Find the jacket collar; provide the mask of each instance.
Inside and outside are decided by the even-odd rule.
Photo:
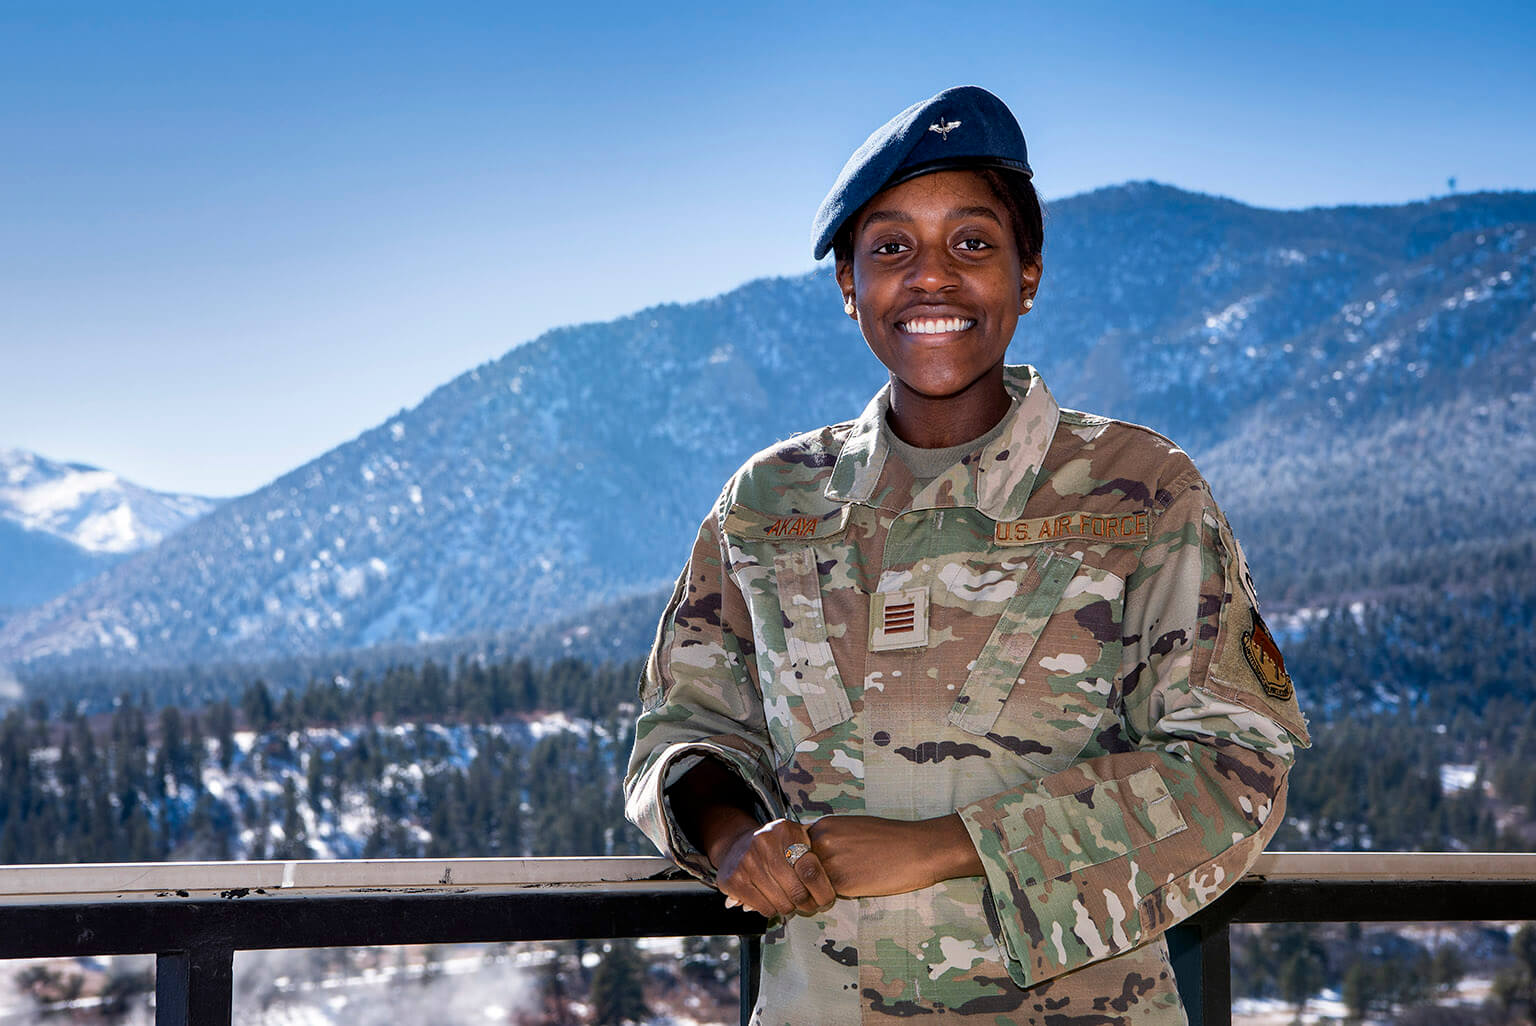
[[[927,485],[914,500],[913,507],[972,506],[993,520],[1019,520],[1058,424],[1060,408],[1033,366],[1005,366],[1005,386],[1013,399],[1004,430],[975,457],[958,464]],[[879,391],[856,420],[840,451],[824,495],[833,501],[870,503],[891,453],[881,428],[890,405],[890,384]]]

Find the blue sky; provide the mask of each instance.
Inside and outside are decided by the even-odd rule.
[[[0,3],[0,444],[106,466],[150,487],[222,495],[246,492],[373,425],[457,374],[553,327],[716,294],[758,276],[810,270],[809,218],[849,151],[895,111],[946,86],[972,81],[998,92],[1019,114],[1046,199],[1144,177],[1270,207],[1399,202],[1459,190],[1536,187],[1536,4],[1487,4],[1470,13],[1430,4],[777,3],[772,5],[292,5]]]

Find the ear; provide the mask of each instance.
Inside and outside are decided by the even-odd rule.
[[[834,277],[837,282],[842,299],[846,302],[849,298],[855,296],[852,261],[837,261],[834,266]],[[857,322],[857,309],[848,315]]]
[[[1037,255],[1032,262],[1021,265],[1021,283],[1020,302],[1021,310],[1025,309],[1024,304],[1026,300],[1032,300],[1038,290],[1043,270],[1043,261],[1041,256]]]

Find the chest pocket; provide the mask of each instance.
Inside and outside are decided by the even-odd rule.
[[[1104,711],[1102,700],[1090,703],[1081,688],[1060,689],[1051,679],[1035,679],[1023,671],[1080,566],[1082,559],[1046,548],[1039,553],[1026,576],[996,622],[946,720],[968,733],[986,737],[1048,773],[1067,768],[1087,743]]]
[[[774,558],[774,572],[783,622],[785,642],[784,658],[777,670],[777,692],[769,710],[770,727],[779,727],[788,734],[791,745],[808,736],[820,732],[852,718],[853,712],[829,643],[814,549],[806,545],[777,553]]]
[[[773,746],[782,760],[789,760],[801,741],[852,719],[853,712],[832,652],[824,608],[818,550],[827,559],[827,545],[835,551],[838,538],[847,530],[851,514],[847,506],[819,515],[767,513],[734,503],[722,525],[730,550],[732,572],[750,606],[765,715]]]

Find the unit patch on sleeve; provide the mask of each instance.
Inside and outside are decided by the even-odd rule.
[[[1292,679],[1285,668],[1282,655],[1257,610],[1251,610],[1251,627],[1243,636],[1243,648],[1248,662],[1269,697],[1282,701],[1291,699],[1294,694]]]
[[[993,541],[1000,545],[1028,545],[1067,539],[1116,544],[1145,544],[1148,538],[1150,512],[1145,510],[1120,514],[1110,513],[1075,512],[1046,517],[996,522]]]
[[[1284,727],[1301,747],[1311,745],[1304,718],[1297,705],[1295,688],[1276,641],[1254,605],[1245,561],[1222,515],[1212,507],[1204,512],[1201,523],[1203,576],[1198,595],[1199,622],[1190,674],[1193,685],[1242,705]]]

